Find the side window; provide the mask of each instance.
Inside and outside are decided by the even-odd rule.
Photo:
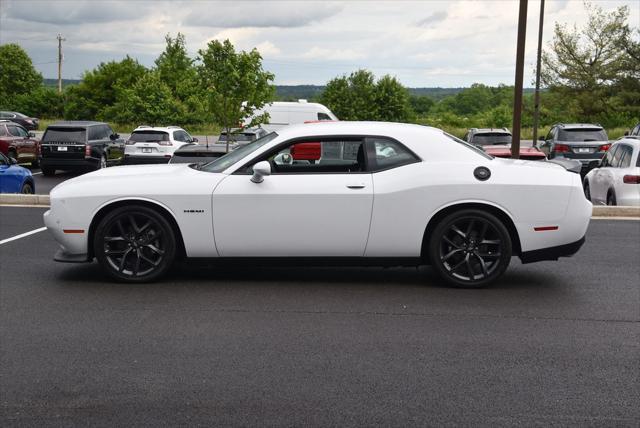
[[[349,139],[341,138],[335,139],[327,139],[299,140],[270,152],[260,158],[256,162],[266,160],[270,162],[272,169],[272,174],[318,174],[329,173],[340,174],[366,172],[365,149],[364,141],[359,138]]]
[[[107,125],[102,125],[98,128],[100,128],[100,139],[105,140],[109,140],[109,138],[112,133],[110,127]]]
[[[178,130],[179,131],[174,131],[174,140],[177,141],[184,142],[188,142],[187,135],[184,131]]]
[[[624,153],[624,146],[622,145],[618,145],[618,147],[613,156],[611,160],[611,166],[615,168],[617,168],[619,165],[621,158]]]
[[[552,140],[553,138],[553,132],[555,128],[552,127],[545,138],[546,141]]]
[[[0,153],[0,165],[8,165],[7,159],[4,155]]]
[[[98,128],[95,126],[90,126],[88,129],[88,140],[90,141],[97,140],[98,138],[98,131],[97,133]]]
[[[7,125],[7,128],[10,135],[15,137],[19,137],[20,135],[20,133],[17,126],[15,125]]]
[[[21,126],[16,126],[17,131],[20,137],[28,137],[28,132],[26,129]]]
[[[369,169],[374,172],[402,166],[421,161],[420,159],[404,146],[396,141],[384,138],[368,138],[367,142],[372,144],[372,164]]]
[[[630,166],[633,151],[631,147],[625,145],[620,148],[619,152],[621,152],[620,159],[620,161],[618,165],[619,168],[626,168]]]
[[[317,115],[318,120],[321,121],[330,121],[332,120],[330,116],[328,114],[320,112],[318,112]]]
[[[4,125],[0,125],[0,137],[3,136],[7,136],[9,135]]]
[[[603,159],[601,167],[608,167],[612,166],[613,157],[615,153],[618,149],[620,145],[615,145],[609,149]]]

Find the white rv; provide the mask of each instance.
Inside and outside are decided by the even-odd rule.
[[[263,124],[262,127],[269,131],[277,129],[287,125],[295,124],[299,124],[312,121],[336,121],[339,119],[325,106],[318,103],[310,103],[305,100],[299,100],[296,102],[273,102],[254,112],[255,117],[268,111],[269,115],[269,119],[267,124]]]

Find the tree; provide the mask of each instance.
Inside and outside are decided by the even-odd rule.
[[[275,88],[271,83],[274,79],[274,75],[262,69],[262,57],[255,48],[249,52],[236,52],[234,47],[228,39],[223,42],[212,40],[208,44],[206,49],[199,50],[199,59],[201,63],[197,68],[200,82],[208,103],[208,109],[214,120],[224,128],[229,136],[231,129],[249,117],[253,118],[247,126],[254,126],[267,120],[267,115],[253,116],[256,109],[261,108],[275,96]]]
[[[553,92],[561,94],[566,106],[566,110],[582,118],[582,121],[602,121],[612,116],[616,111],[625,110],[625,106],[616,101],[617,96],[626,91],[638,92],[638,62],[631,57],[638,54],[637,46],[632,39],[633,30],[628,27],[629,8],[624,5],[607,14],[600,6],[585,4],[589,14],[588,24],[582,29],[570,28],[563,24],[556,23],[553,40],[548,49],[543,52],[541,75],[542,82]]]
[[[413,114],[409,100],[409,93],[394,76],[385,75],[376,83],[375,102],[377,109],[376,119],[381,121],[400,122],[405,122],[410,120]]]
[[[428,114],[432,107],[434,106],[435,102],[430,96],[422,95],[411,95],[409,99],[411,107],[416,114],[420,116],[424,116]]]
[[[0,99],[3,104],[11,104],[12,98],[18,95],[29,93],[42,85],[42,75],[36,71],[30,58],[26,52],[18,44],[5,44],[0,46]]]
[[[66,98],[65,109],[65,118],[83,120],[110,120],[114,113],[113,107],[116,103],[118,90],[132,86],[148,72],[146,68],[127,55],[121,62],[113,61],[100,64],[96,69],[84,73],[82,82],[67,89],[65,93]]]

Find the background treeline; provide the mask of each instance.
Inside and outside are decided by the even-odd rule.
[[[255,50],[245,55],[245,60],[222,65],[217,57],[233,52],[233,46],[225,42],[203,51],[194,59],[188,55],[184,36],[179,34],[174,38],[166,35],[166,47],[150,69],[128,56],[122,60],[103,63],[83,75],[81,80],[65,85],[63,93],[59,95],[51,79],[45,79],[35,70],[29,57],[20,46],[14,44],[0,45],[0,108],[40,117],[105,121],[115,124],[176,124],[194,129],[217,130],[222,126],[219,104],[236,95],[232,91],[212,96],[218,86],[241,87],[247,72],[265,75],[245,95],[251,97],[260,86],[261,96],[254,99],[254,104],[275,100],[295,100],[301,98],[326,104],[341,120],[383,120],[420,123],[440,127],[460,135],[468,127],[510,127],[512,121],[513,87],[504,85],[493,87],[477,83],[468,88],[406,88],[392,75],[377,76],[366,69],[331,79],[326,85],[273,86],[273,76],[261,70],[261,59]],[[619,128],[619,133],[640,121],[640,30],[628,26],[629,9],[623,6],[608,14],[596,6],[587,5],[590,22],[582,29],[556,24],[554,37],[543,53],[541,108],[540,126],[545,127],[557,122],[597,122],[608,128]],[[525,90],[522,123],[524,128],[531,127],[533,119],[533,90]],[[239,100],[234,100],[232,109],[239,110]],[[209,74],[216,66],[218,75]],[[242,111],[232,114],[235,119]],[[240,74],[238,67],[246,67]]]

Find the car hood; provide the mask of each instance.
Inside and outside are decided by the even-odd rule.
[[[137,165],[110,167],[79,176],[64,182],[55,187],[50,193],[51,197],[71,197],[104,196],[116,197],[125,196],[143,196],[176,194],[211,193],[216,184],[224,178],[226,174],[205,172],[190,167],[189,164],[171,164],[169,165]]]

